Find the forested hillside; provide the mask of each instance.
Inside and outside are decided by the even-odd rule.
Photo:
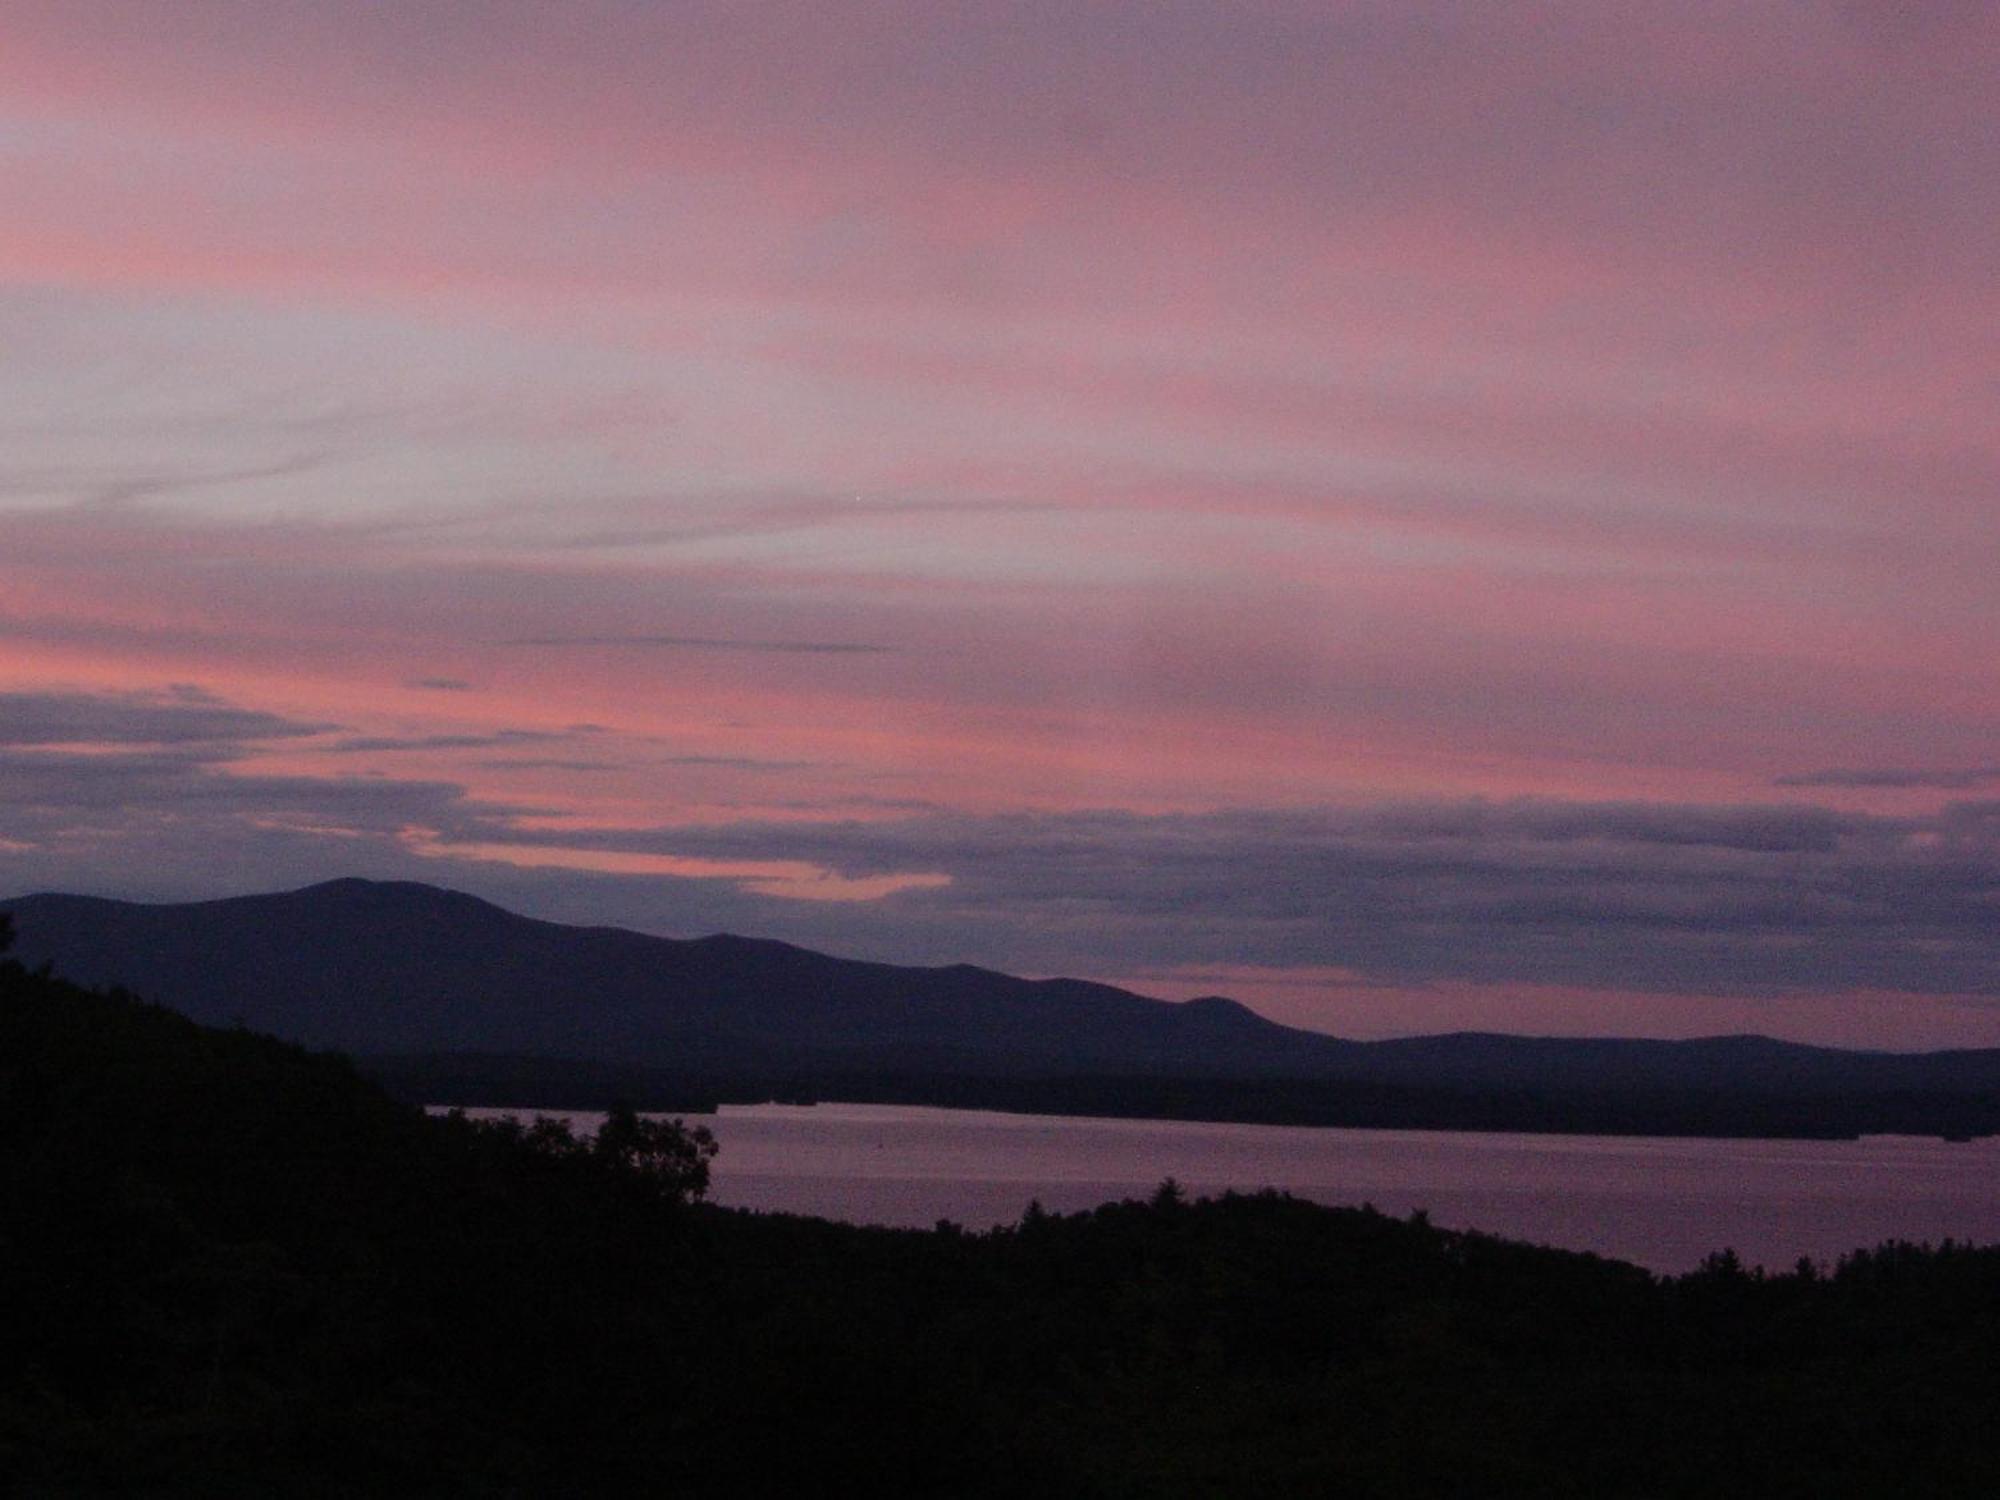
[[[1268,1194],[1189,1203],[1177,1191],[987,1233],[882,1231],[705,1206],[708,1146],[696,1132],[619,1115],[600,1140],[430,1116],[394,1102],[342,1062],[244,1032],[205,1028],[122,994],[89,992],[8,963],[0,976],[0,1479],[15,1494],[354,1495],[832,1494],[889,1491],[959,1495],[1971,1495],[2000,1492],[2000,1251],[1887,1246],[1830,1268],[1762,1278],[1719,1256],[1698,1274],[1663,1282],[1631,1267]]]

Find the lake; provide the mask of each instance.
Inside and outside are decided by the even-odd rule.
[[[1031,1198],[1056,1213],[1149,1193],[1168,1175],[1196,1194],[1274,1187],[1329,1205],[1368,1202],[1398,1216],[1422,1208],[1439,1224],[1609,1255],[1665,1272],[1686,1271],[1712,1250],[1731,1246],[1746,1262],[1786,1269],[1802,1255],[1829,1262],[1845,1251],[1889,1239],[2000,1241],[2000,1141],[1953,1143],[1914,1137],[1867,1137],[1857,1141],[1724,1140],[1360,1130],[1020,1115],[901,1106],[764,1104],[687,1118],[710,1127],[720,1143],[710,1197],[722,1204],[876,1224],[928,1227],[944,1217],[976,1229],[1016,1220]],[[567,1115],[581,1129],[594,1127],[599,1115]]]

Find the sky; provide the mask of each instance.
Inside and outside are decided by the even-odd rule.
[[[2000,8],[1974,3],[1450,3],[661,0],[0,0],[0,895],[53,888],[159,901],[282,889],[343,875],[430,880],[557,920],[772,936],[856,957],[1098,977],[1173,999],[1220,991],[1285,1022],[1361,1037],[1458,1030],[1675,1036],[1749,1032],[1872,1048],[2000,1045],[2000,105]]]

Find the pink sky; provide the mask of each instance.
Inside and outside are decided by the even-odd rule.
[[[353,873],[435,879],[541,914],[684,934],[724,926],[871,957],[1092,975],[1175,996],[1224,989],[1286,1020],[1364,1036],[1466,1027],[1662,1035],[1744,1030],[1876,1046],[2000,1045],[2000,649],[2000,24],[1990,6],[1161,4],[759,5],[12,0],[0,10],[0,886],[157,897],[228,894]]]

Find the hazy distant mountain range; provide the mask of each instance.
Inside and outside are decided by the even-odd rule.
[[[2000,1131],[2000,1050],[1898,1054],[1840,1051],[1743,1036],[1683,1041],[1527,1038],[1470,1033],[1362,1043],[1277,1025],[1222,997],[1173,1004],[1087,981],[1030,981],[975,967],[913,968],[840,959],[775,942],[720,935],[687,941],[528,919],[467,895],[418,884],[339,880],[287,893],[162,906],[47,893],[0,902],[17,922],[17,958],[91,985],[121,985],[209,1024],[234,1024],[353,1054],[411,1092],[472,1102],[582,1105],[606,1093],[764,1098],[777,1091],[1205,1117],[1766,1134],[1844,1134],[1871,1128],[1966,1134]]]

